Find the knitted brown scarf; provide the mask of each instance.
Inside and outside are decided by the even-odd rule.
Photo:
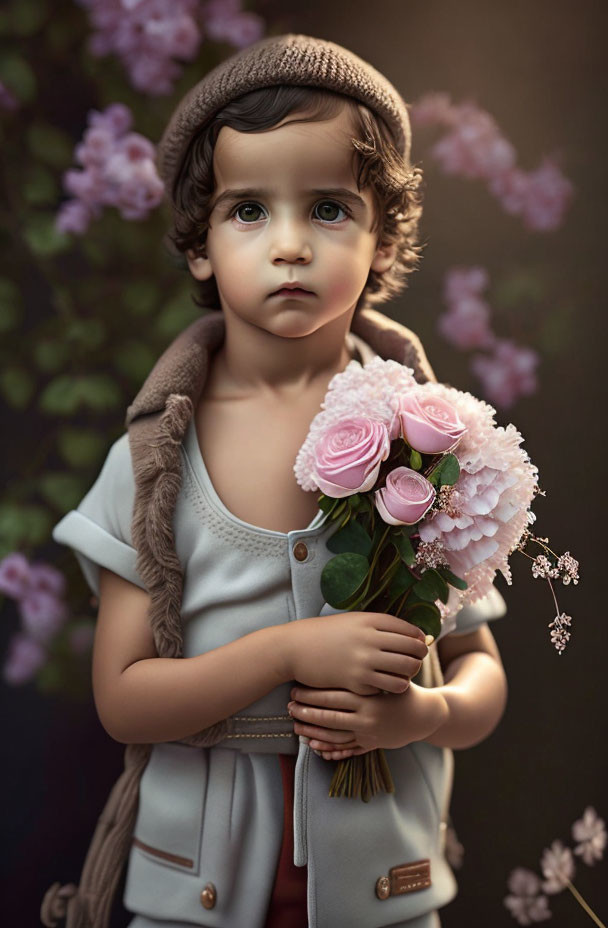
[[[159,657],[183,657],[181,610],[183,578],[175,547],[172,518],[181,484],[181,444],[205,384],[211,356],[224,340],[224,319],[220,312],[211,312],[187,328],[166,350],[153,369],[126,415],[136,490],[132,526],[133,545],[137,550],[137,568],[151,597],[150,621]],[[125,769],[115,784],[100,817],[84,865],[79,886],[54,883],[44,896],[40,916],[46,928],[53,928],[65,917],[67,928],[107,928],[114,895],[129,852],[137,811],[139,782],[150,755],[151,745],[136,744],[125,747]],[[411,331],[370,309],[357,312],[351,329],[383,358],[393,359],[412,368],[419,383],[435,379],[418,338]],[[230,730],[230,718],[185,739],[183,743],[198,746],[211,746],[224,739]],[[422,685],[435,686],[444,682],[435,647],[424,660],[418,679]]]

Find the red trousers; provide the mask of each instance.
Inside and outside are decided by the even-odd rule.
[[[284,815],[282,845],[274,884],[266,921],[265,928],[308,928],[307,912],[307,867],[294,867],[293,860],[294,841],[293,830],[293,814],[294,780],[296,757],[292,755],[283,755],[279,755],[283,783]]]

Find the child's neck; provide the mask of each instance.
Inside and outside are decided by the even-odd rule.
[[[237,396],[255,392],[264,392],[287,398],[297,395],[322,382],[326,384],[337,373],[343,370],[351,358],[346,342],[346,336],[349,330],[352,312],[329,323],[309,335],[294,337],[276,335],[237,319],[226,317],[226,339],[215,359],[215,375],[221,382],[224,390]]]

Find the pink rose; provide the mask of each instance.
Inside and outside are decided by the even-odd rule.
[[[341,498],[371,490],[377,479],[381,463],[388,457],[390,449],[390,441],[387,427],[382,423],[366,417],[354,417],[342,421],[327,430],[315,447],[314,458],[313,476],[320,490],[330,497]]]
[[[421,453],[434,454],[452,450],[467,430],[454,407],[442,397],[412,392],[399,398],[397,410],[401,423],[403,437],[411,447]]]
[[[412,525],[421,520],[432,504],[435,497],[435,490],[431,483],[416,471],[406,467],[399,467],[388,474],[385,487],[377,490],[375,496],[376,506],[383,521],[392,525]]]

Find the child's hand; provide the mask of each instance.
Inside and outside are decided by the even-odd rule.
[[[324,759],[338,760],[365,753],[376,748],[397,748],[429,737],[446,721],[449,709],[440,687],[429,689],[412,683],[404,694],[363,696],[344,690],[294,687],[291,692],[293,702],[287,707],[295,722],[294,729],[297,734],[309,737],[311,749],[320,752]]]
[[[376,694],[382,689],[392,693],[404,693],[411,678],[417,673],[428,650],[423,632],[414,625],[390,615],[370,612],[350,612],[298,620],[285,626],[285,660],[290,678],[310,687],[340,686],[360,695]]]

